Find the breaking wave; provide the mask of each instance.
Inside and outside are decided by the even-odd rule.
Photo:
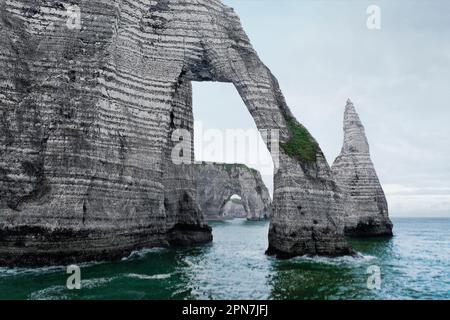
[[[158,280],[167,279],[171,277],[171,274],[163,274],[149,275],[137,274],[131,273],[126,275],[127,277],[132,278],[144,280]]]
[[[33,300],[65,300],[71,298],[71,294],[76,292],[69,290],[66,286],[62,285],[53,286],[32,292],[28,297],[28,299]],[[83,280],[81,282],[81,289],[92,289],[104,286],[117,279],[119,277],[107,277],[103,278],[98,278]]]
[[[139,259],[146,257],[149,254],[158,253],[167,250],[167,248],[163,248],[159,247],[157,248],[149,248],[131,252],[130,255],[121,259],[123,261]]]

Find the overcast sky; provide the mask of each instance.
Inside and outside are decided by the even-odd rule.
[[[445,0],[421,1],[372,1],[338,0],[329,1],[299,0],[224,0],[225,3],[235,8],[249,37],[262,60],[272,71],[278,79],[289,106],[299,121],[304,124],[318,141],[331,164],[340,151],[343,137],[342,126],[343,110],[348,97],[352,99],[366,129],[373,161],[388,198],[391,216],[450,216],[450,18],[450,2]],[[229,128],[256,129],[255,125],[245,106],[232,85],[213,83],[194,83],[194,111],[197,131],[204,133],[208,129],[224,130]],[[366,25],[368,7],[374,4],[381,8],[381,30],[369,30]],[[224,154],[210,155],[204,152],[206,144],[198,140],[205,135],[196,136],[198,160],[229,161],[229,149]],[[263,171],[266,183],[272,190],[272,178],[265,162],[255,164],[240,152],[234,152],[235,161],[244,162]],[[256,154],[258,146],[252,143],[249,154]],[[268,162],[268,153],[264,150]]]

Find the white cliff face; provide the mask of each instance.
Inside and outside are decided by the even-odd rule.
[[[262,180],[261,176],[259,172],[244,165],[240,164],[226,164],[208,163],[204,162],[195,165],[196,171],[197,195],[197,199],[204,215],[208,218],[226,218],[231,209],[236,209],[229,201],[233,195],[239,195],[245,212],[244,216],[249,220],[259,220],[269,218],[272,210],[271,205],[271,199],[268,191]]]
[[[338,255],[352,253],[345,241],[341,222],[342,203],[328,165],[317,143],[292,115],[274,76],[258,57],[233,10],[217,0],[78,0],[81,28],[68,28],[66,10],[74,1],[64,0],[0,0],[0,264],[13,265],[57,264],[101,259],[117,259],[136,249],[159,245],[211,241],[211,233],[199,213],[189,168],[173,168],[168,162],[169,134],[188,117],[177,105],[180,97],[190,99],[188,81],[217,81],[233,83],[247,106],[260,130],[279,130],[281,139],[280,168],[275,177],[274,206],[269,236],[269,253],[284,256],[309,254]]]
[[[352,102],[348,100],[345,110],[344,119],[344,142],[341,153],[336,159],[332,167],[332,171],[337,183],[342,190],[345,198],[344,205],[345,229],[345,233],[350,236],[392,236],[392,226],[388,213],[388,207],[384,192],[378,178],[373,164],[371,160],[369,146],[363,126]]]

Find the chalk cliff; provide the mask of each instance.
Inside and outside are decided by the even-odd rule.
[[[204,215],[210,218],[226,218],[226,206],[233,195],[237,195],[241,197],[242,205],[246,213],[245,217],[249,220],[259,220],[269,218],[271,214],[271,199],[268,191],[258,171],[241,164],[227,164],[209,163],[203,162],[196,165],[197,199]]]
[[[247,213],[244,208],[241,200],[236,198],[233,198],[229,201],[228,201],[224,207],[223,211],[224,213],[222,219],[238,218],[242,218],[247,219]]]
[[[217,0],[79,0],[80,28],[68,22],[67,8],[75,2],[67,0],[0,0],[0,265],[39,265],[119,258],[133,250],[149,246],[210,241],[212,234],[199,213],[189,168],[174,168],[168,161],[171,132],[176,129],[176,120],[182,126],[184,116],[176,112],[177,98],[189,99],[189,81],[217,81],[234,83],[259,129],[280,130],[280,167],[275,176],[274,210],[271,220],[268,253],[286,257],[302,254],[339,255],[351,252],[344,239],[341,222],[342,202],[327,163],[317,143],[289,110],[276,79],[258,57],[233,10]]]
[[[370,151],[364,128],[352,102],[349,99],[345,108],[344,121],[344,142],[341,153],[336,159],[332,167],[333,174],[345,197],[344,205],[345,219],[345,233],[350,236],[391,236],[393,225],[389,218],[387,201],[373,164],[370,157]]]
[[[199,243],[203,243],[212,241],[211,229],[204,220],[204,217],[198,204],[197,195],[196,172],[191,164],[194,160],[193,142],[191,141],[190,148],[182,148],[181,152],[186,152],[188,163],[182,163],[174,162],[174,153],[177,149],[176,146],[180,139],[177,140],[177,131],[182,130],[192,133],[194,128],[192,105],[192,87],[190,82],[181,77],[176,85],[176,89],[172,101],[172,107],[170,111],[170,117],[168,135],[164,149],[163,174],[162,182],[164,193],[163,208],[165,215],[165,221],[167,240],[171,245],[189,245]]]

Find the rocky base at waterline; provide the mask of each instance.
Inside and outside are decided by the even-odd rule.
[[[311,158],[304,162],[297,162],[280,153],[281,163],[287,164],[280,167],[275,176],[273,213],[269,230],[269,247],[266,253],[281,258],[287,258],[306,255],[315,256],[327,256],[331,257],[355,254],[344,237],[343,202],[343,195],[332,176],[330,168],[317,142],[305,131],[298,130],[303,133],[294,139],[302,141],[307,138],[314,147],[311,151]],[[297,128],[301,128],[300,124],[296,123]]]
[[[277,244],[277,247],[270,245],[266,251],[266,254],[270,256],[274,256],[280,259],[287,259],[299,256],[324,256],[328,257],[349,256],[356,256],[357,254],[348,244],[346,240],[341,235],[341,233],[335,234],[330,231],[332,230],[318,230],[318,231],[306,228],[301,231],[306,235],[303,239],[286,237],[287,236],[279,237],[277,236],[277,232],[273,230],[269,230],[269,235],[272,241]],[[314,242],[310,242],[309,234],[314,240]],[[343,239],[340,241],[336,241],[336,239]],[[298,234],[296,233],[291,236],[295,236]],[[292,239],[296,239],[295,243]]]
[[[361,121],[352,102],[349,99],[345,108],[344,119],[344,142],[341,153],[336,159],[332,167],[333,175],[345,198],[344,205],[345,235],[355,237],[373,237],[392,236],[393,224],[389,218],[387,201],[370,156],[369,144]]]
[[[93,230],[53,229],[42,227],[16,227],[8,228],[4,227],[0,228],[0,265],[12,267],[28,267],[58,265],[91,261],[110,261],[119,260],[130,255],[134,251],[154,247],[187,246],[212,242],[212,235],[210,226],[198,227],[177,225],[164,234],[159,234],[148,228],[143,228],[139,230],[116,229],[112,230]],[[96,239],[96,246],[92,247],[92,239]]]

